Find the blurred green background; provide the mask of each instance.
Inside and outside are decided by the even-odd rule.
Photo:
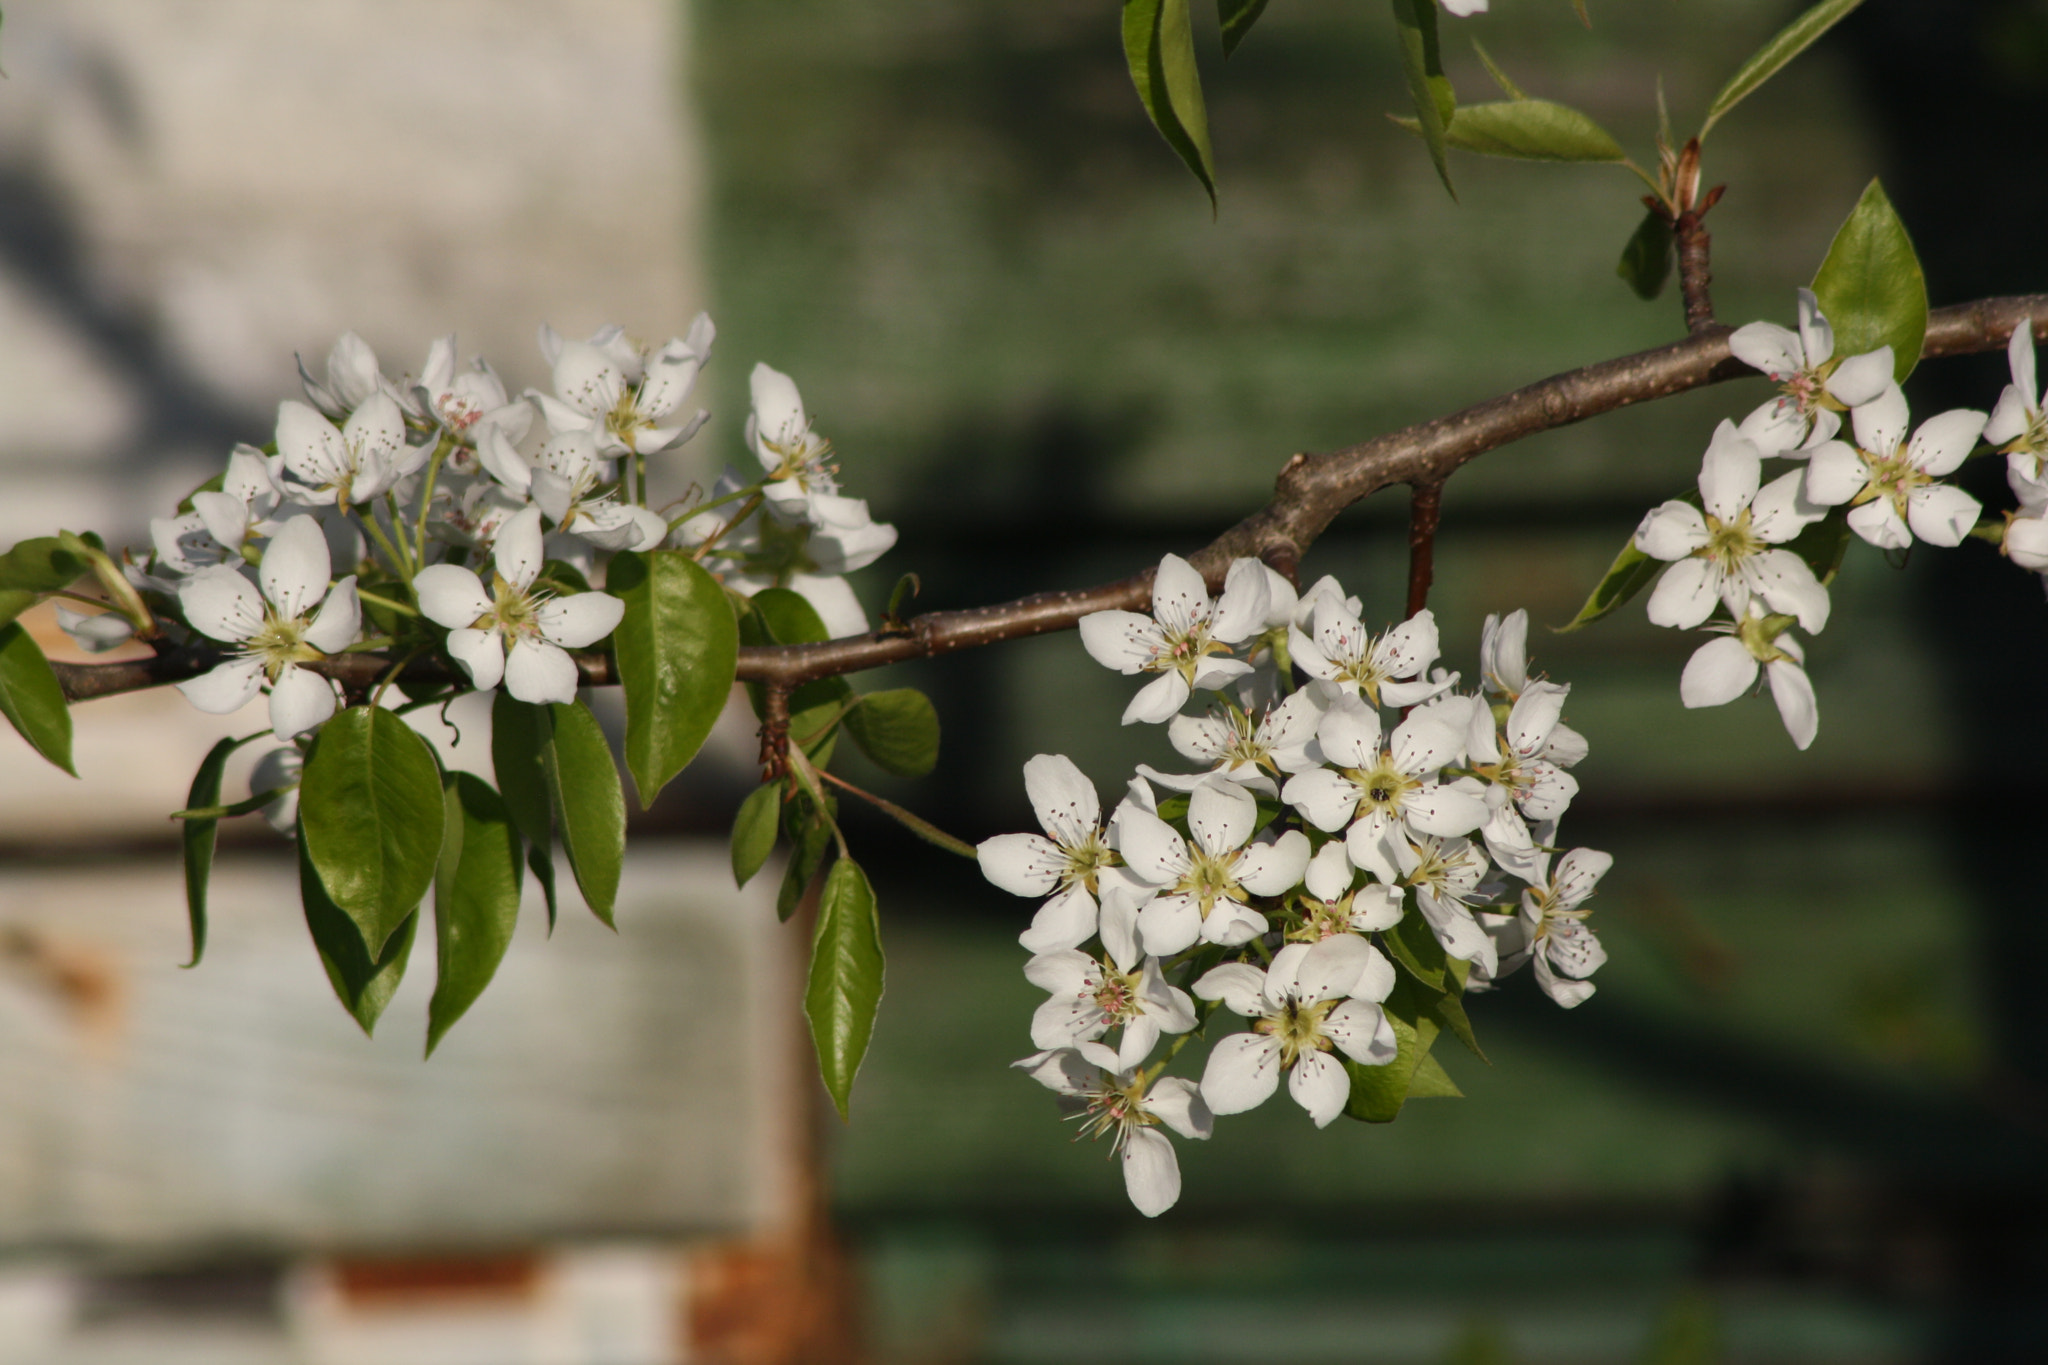
[[[1155,1224],[1130,1211],[1105,1151],[1069,1145],[1050,1096],[1003,1064],[1029,1050],[1019,931],[1031,909],[883,827],[863,829],[885,905],[889,997],[836,1159],[837,1207],[864,1252],[877,1359],[912,1361],[1614,1360],[1659,1358],[1812,1361],[2038,1358],[2044,1100],[2029,961],[2038,907],[2041,591],[1977,546],[1896,566],[1857,543],[1836,588],[1833,623],[1811,646],[1821,737],[1797,754],[1766,698],[1687,713],[1675,685],[1695,639],[1647,626],[1639,605],[1580,635],[1531,634],[1536,665],[1574,687],[1567,715],[1593,744],[1565,837],[1617,855],[1593,918],[1612,954],[1589,1004],[1565,1015],[1519,978],[1472,1010],[1492,1063],[1438,1050],[1469,1099],[1417,1103],[1393,1126],[1314,1129],[1282,1099],[1181,1150],[1183,1202]],[[795,376],[851,487],[904,535],[861,586],[871,605],[913,570],[932,609],[1100,582],[1201,544],[1262,502],[1288,453],[1336,447],[1680,334],[1677,299],[1639,303],[1613,273],[1642,205],[1625,171],[1458,159],[1453,203],[1418,145],[1383,118],[1407,102],[1381,7],[1278,0],[1227,66],[1197,6],[1222,201],[1216,213],[1144,119],[1121,61],[1114,6],[1095,0],[705,0],[695,17],[698,85],[710,150],[717,409],[745,410],[745,369],[758,356]],[[1793,298],[1866,181],[1881,173],[1922,246],[1935,303],[2042,287],[2044,4],[1877,0],[1715,130],[1705,176],[1730,188],[1711,218],[1720,316],[1791,322]],[[1618,414],[1492,453],[1449,485],[1434,598],[1449,666],[1473,670],[1482,616],[1523,606],[1540,625],[1565,622],[1647,506],[1689,485],[1713,424],[1764,400],[1749,381]],[[1585,108],[1650,165],[1659,81],[1682,134],[1744,56],[1799,8],[1772,0],[1594,2],[1588,31],[1563,0],[1503,0],[1496,15],[1445,24],[1446,62],[1464,99],[1489,98],[1473,34],[1527,91]],[[970,839],[1030,826],[1018,766],[1034,752],[1067,752],[1112,793],[1137,761],[1175,766],[1160,731],[1115,723],[1129,688],[1063,634],[900,671],[936,696],[948,728],[941,771],[918,785],[865,776]],[[1303,570],[1336,573],[1384,620],[1403,596],[1405,506],[1397,489],[1343,517]],[[1916,375],[1915,405],[1991,405],[2003,366],[1975,360]]]

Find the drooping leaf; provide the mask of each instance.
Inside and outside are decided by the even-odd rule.
[[[1656,210],[1650,210],[1627,242],[1617,264],[1616,271],[1638,297],[1646,301],[1658,298],[1671,274],[1675,252],[1675,240],[1670,226]]]
[[[1847,520],[1847,507],[1833,509],[1823,520],[1808,525],[1782,547],[1800,555],[1823,585],[1830,584],[1839,571],[1851,538]]]
[[[0,557],[0,588],[43,593],[64,589],[93,571],[89,558],[66,548],[60,537],[46,536],[22,540]]]
[[[1580,111],[1546,100],[1523,98],[1458,107],[1444,133],[1444,141],[1451,147],[1480,154],[1537,161],[1599,163],[1625,160],[1624,150],[1601,126]],[[1410,132],[1423,132],[1417,119],[1397,119]]]
[[[1573,631],[1612,613],[1642,591],[1665,566],[1665,561],[1657,560],[1639,549],[1632,538],[1625,544],[1577,614],[1568,624],[1556,628],[1558,633]]]
[[[1454,118],[1457,101],[1443,69],[1438,39],[1436,0],[1391,0],[1404,71],[1413,104],[1417,126],[1445,188],[1455,197],[1446,155],[1446,132]]]
[[[1226,58],[1231,56],[1266,8],[1268,0],[1218,0],[1218,11],[1221,29],[1223,51]]]
[[[554,817],[578,888],[595,915],[609,927],[613,925],[613,913],[625,850],[625,807],[623,789],[609,744],[597,719],[582,702],[550,704],[552,739],[542,752]]]
[[[553,721],[545,707],[517,701],[500,689],[493,699],[491,753],[499,792],[527,848],[527,864],[544,891],[550,933],[556,921],[557,907],[553,860],[554,825],[544,753],[552,741]]]
[[[1462,1098],[1463,1092],[1448,1074],[1432,1051],[1422,1057],[1413,1072],[1406,1098],[1410,1100],[1435,1097]]]
[[[18,622],[11,621],[0,627],[0,710],[18,732],[42,757],[76,778],[72,757],[72,722],[60,682],[36,642]]]
[[[191,958],[183,967],[197,967],[205,950],[208,928],[208,894],[220,816],[186,819],[180,827],[184,876],[192,950]],[[224,770],[230,754],[257,736],[225,738],[217,742],[202,760],[188,791],[187,808],[211,807],[218,803]]]
[[[388,937],[381,953],[372,958],[354,919],[331,899],[307,848],[302,797],[299,854],[302,905],[311,936],[337,997],[367,1035],[371,1032],[402,979],[414,939],[418,920],[417,913],[409,914]]]
[[[1471,41],[1475,53],[1490,77],[1508,98],[1515,100],[1528,99],[1526,93],[1508,77],[1504,70],[1497,64],[1477,38],[1473,37]]]
[[[440,769],[431,747],[399,717],[385,708],[362,705],[341,711],[318,730],[303,772],[299,810],[301,835],[328,896],[357,926],[366,947],[374,956],[419,906],[433,878],[445,822]]]
[[[627,711],[625,755],[644,811],[656,795],[696,754],[725,705],[733,684],[738,648],[738,624],[722,587],[703,567],[681,551],[655,550],[615,554],[608,571],[606,590],[625,602],[625,613],[613,637]]]
[[[842,1119],[847,1117],[850,1092],[870,1040],[884,982],[884,965],[875,895],[863,871],[849,858],[842,857],[830,868],[822,894],[804,1003],[819,1061],[821,1075]]]
[[[830,827],[807,795],[800,795],[784,805],[784,826],[791,845],[790,859],[778,892],[777,906],[778,918],[785,922],[791,918],[816,875],[832,842]],[[827,816],[834,813],[834,801],[828,795],[825,808]]]
[[[1835,355],[1845,357],[1867,353],[1887,344],[1893,348],[1896,380],[1902,382],[1918,363],[1926,329],[1928,305],[1924,276],[1910,237],[1877,179],[1872,180],[1836,235],[1811,286],[1833,330]]]
[[[1454,979],[1449,989],[1431,1004],[1431,1014],[1443,1029],[1457,1038],[1478,1060],[1491,1064],[1479,1045],[1461,1001],[1462,982]],[[1466,964],[1456,963],[1461,970]]]
[[[920,777],[930,772],[937,762],[940,732],[936,711],[928,697],[914,689],[905,688],[868,693],[846,714],[845,727],[863,753],[887,772],[904,777]]]
[[[1368,1122],[1390,1122],[1396,1118],[1407,1098],[1419,1067],[1429,1054],[1438,1035],[1439,1025],[1427,1009],[1434,995],[1410,977],[1400,976],[1382,1007],[1397,1036],[1398,1050],[1395,1060],[1375,1067],[1344,1059],[1351,1086],[1345,1112],[1347,1116]]]
[[[1213,161],[1190,24],[1189,0],[1124,0],[1122,15],[1123,42],[1130,73],[1140,100],[1157,129],[1202,184],[1214,207],[1216,196]]]
[[[1439,995],[1447,989],[1447,957],[1440,943],[1419,912],[1404,915],[1391,929],[1382,932],[1381,939],[1392,957],[1430,992]]]
[[[742,802],[735,816],[730,843],[731,862],[736,884],[742,887],[757,874],[773,849],[780,821],[782,785],[770,782],[759,787]]]
[[[487,783],[467,772],[448,773],[444,790],[447,823],[434,886],[437,963],[436,987],[429,1003],[426,1052],[429,1057],[444,1034],[481,994],[499,967],[516,925],[521,896],[521,841],[505,802]]]
[[[1842,19],[1859,6],[1862,0],[1822,0],[1803,13],[1768,41],[1741,66],[1722,88],[1710,106],[1698,136],[1702,141],[1719,120]]]

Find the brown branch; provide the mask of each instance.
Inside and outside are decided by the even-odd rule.
[[[1678,215],[1672,224],[1686,325],[1689,334],[1698,335],[1718,325],[1710,295],[1711,273],[1711,239],[1703,221],[1705,213],[1720,199],[1724,186],[1715,186],[1698,206]]]
[[[1321,455],[1296,454],[1281,468],[1270,503],[1189,557],[1216,590],[1236,557],[1257,556],[1291,578],[1302,554],[1343,510],[1388,486],[1438,484],[1467,461],[1525,437],[1632,405],[1758,373],[1729,355],[1727,328],[1717,325],[1665,346],[1566,372],[1447,416]],[[1142,610],[1150,601],[1151,570],[1088,589],[1035,594],[1009,603],[919,615],[888,631],[809,645],[747,647],[740,650],[737,678],[791,688],[808,681],[1072,627],[1090,612],[1111,608]],[[2037,338],[2048,339],[2048,294],[1992,298],[1932,311],[1921,354],[1932,358],[2001,349],[2022,318],[2032,317]],[[78,701],[195,677],[212,663],[211,655],[177,652],[135,662],[54,665],[67,697]],[[371,684],[391,662],[373,654],[341,655],[309,666],[347,685]],[[400,681],[463,682],[462,674],[437,660],[421,659],[400,672]],[[606,656],[578,656],[581,683],[598,686],[618,681]]]
[[[1433,553],[1435,536],[1440,521],[1442,481],[1417,483],[1412,490],[1409,538],[1410,558],[1406,615],[1411,618],[1426,608],[1433,579]]]

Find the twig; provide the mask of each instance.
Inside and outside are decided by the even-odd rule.
[[[1412,491],[1409,536],[1410,555],[1406,617],[1412,617],[1426,608],[1433,577],[1433,555],[1434,541],[1440,520],[1442,481],[1430,481],[1416,484]]]
[[[1250,556],[1290,567],[1343,510],[1390,485],[1440,483],[1464,463],[1520,439],[1614,410],[1758,373],[1729,355],[1726,328],[1717,324],[1679,342],[1557,375],[1453,414],[1321,455],[1296,454],[1282,467],[1271,502],[1189,557],[1216,591],[1233,559]],[[788,689],[807,681],[1074,627],[1083,615],[1109,608],[1144,610],[1149,602],[1152,573],[1148,571],[1089,589],[1035,594],[1007,603],[910,617],[898,630],[813,644],[745,647],[739,651],[738,679]],[[2001,349],[2023,317],[2033,319],[2037,338],[2048,339],[2048,294],[1998,297],[1930,312],[1922,355],[1931,358]],[[147,660],[91,664],[53,663],[67,697],[74,701],[126,692],[197,676],[218,661],[211,653],[178,651]],[[369,685],[391,664],[375,655],[340,655],[302,665],[346,684]],[[422,659],[400,671],[399,681],[462,681],[457,672],[438,659]],[[577,655],[580,686],[600,686],[618,681],[606,655]]]

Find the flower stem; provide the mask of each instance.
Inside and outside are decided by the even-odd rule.
[[[409,617],[418,618],[420,614],[416,609],[378,594],[364,590],[359,587],[357,591],[358,598],[362,601],[383,607]]]
[[[416,564],[424,564],[426,551],[426,528],[441,466],[454,447],[450,435],[443,433],[429,462],[422,490],[414,538]]]
[[[945,850],[973,860],[978,860],[978,851],[974,846],[941,830],[903,807],[864,790],[825,770],[815,770],[818,777],[876,806],[925,841]]]
[[[692,551],[692,558],[698,561],[731,532],[757,510],[763,500],[763,495],[757,492],[716,532]]]

